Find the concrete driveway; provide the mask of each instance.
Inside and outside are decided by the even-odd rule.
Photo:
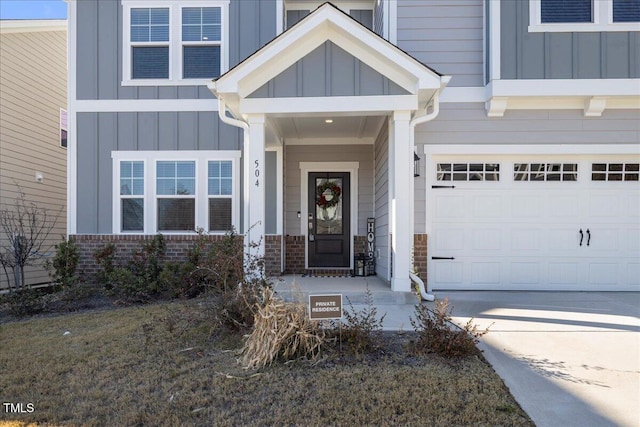
[[[472,316],[481,327],[493,324],[481,345],[485,355],[522,407],[531,417],[538,427],[575,426],[640,426],[640,293],[578,292],[435,292],[438,299],[449,298],[455,320],[465,322]]]

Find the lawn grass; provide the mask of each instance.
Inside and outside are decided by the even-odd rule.
[[[410,356],[405,347],[412,334],[388,334],[379,352],[359,359],[329,352],[318,362],[302,361],[279,363],[257,371],[245,370],[236,362],[243,337],[236,335],[219,336],[211,334],[211,325],[199,314],[198,300],[187,303],[166,303],[30,319],[0,324],[0,398],[2,402],[33,403],[33,413],[9,414],[0,406],[0,426],[41,425],[123,426],[140,425],[176,426],[189,425],[215,426],[276,425],[324,426],[329,425],[534,426],[491,367],[479,356],[452,361],[431,355]]]

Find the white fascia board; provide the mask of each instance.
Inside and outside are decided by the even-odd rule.
[[[67,20],[39,19],[41,20],[0,20],[0,34],[15,33],[44,32],[67,31]]]
[[[75,112],[165,112],[188,111],[218,111],[218,103],[216,99],[210,99],[206,100],[200,99],[153,99],[151,100],[79,100],[75,102]]]
[[[286,140],[286,146],[297,145],[319,146],[338,145],[372,145],[376,142],[374,137],[365,137],[361,138],[288,138]]]
[[[282,114],[329,113],[347,113],[370,114],[383,113],[398,110],[415,110],[419,109],[418,100],[414,95],[393,95],[391,96],[348,96],[314,97],[266,98],[252,98],[240,100],[239,110],[242,115],[253,114]]]
[[[414,95],[420,89],[439,89],[443,83],[441,77],[397,48],[355,23],[341,12],[336,10],[330,5],[325,5],[313,13],[227,74],[220,77],[215,84],[215,89],[219,94],[237,92],[242,99],[247,96],[305,56],[326,41],[331,41]]]
[[[578,79],[574,80],[568,79],[533,79],[529,80],[493,80],[488,88],[489,93],[489,97],[516,97],[520,96],[524,97],[533,96],[539,97],[550,96],[556,97],[561,96],[640,96],[640,79]]]
[[[276,43],[258,52],[225,75],[216,80],[216,90],[220,93],[238,93],[242,97],[248,96],[264,84],[282,72],[326,41],[327,37],[317,32],[301,34],[295,40],[291,40],[294,33],[285,32],[281,37],[281,43]],[[296,44],[291,42],[300,41]]]
[[[66,197],[67,219],[66,224],[67,236],[76,234],[77,230],[77,177],[77,92],[76,80],[77,72],[77,5],[76,1],[67,1],[68,28],[67,39],[67,104],[68,118],[67,127],[68,131],[67,152],[67,188]]]

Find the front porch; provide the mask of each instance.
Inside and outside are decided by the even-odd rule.
[[[365,305],[365,293],[367,289],[371,292],[374,305],[378,306],[393,305],[404,305],[415,304],[420,302],[415,293],[411,292],[393,292],[385,281],[375,276],[365,277],[313,277],[294,275],[285,275],[271,280],[274,291],[286,300],[307,303],[309,295],[335,294],[341,294],[343,298],[343,308],[348,308],[349,300],[355,306]],[[385,310],[381,309],[381,315]]]
[[[220,120],[244,130],[243,165],[243,230],[246,245],[255,255],[264,256],[269,274],[294,273],[309,275],[350,275],[354,267],[354,254],[365,253],[375,259],[377,277],[394,291],[407,292],[412,288],[408,273],[418,267],[420,274],[426,277],[426,234],[415,235],[414,226],[414,127],[438,115],[439,93],[449,80],[414,59],[329,4],[325,4],[208,86],[218,99]]]

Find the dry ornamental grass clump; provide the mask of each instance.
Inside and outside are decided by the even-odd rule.
[[[310,320],[307,315],[305,306],[299,303],[287,302],[275,296],[274,291],[266,287],[263,291],[262,304],[258,305],[254,320],[253,330],[247,338],[241,351],[243,365],[248,368],[255,369],[267,366],[279,357],[285,360],[289,360],[296,357],[316,357],[324,340],[324,334],[317,322]]]

